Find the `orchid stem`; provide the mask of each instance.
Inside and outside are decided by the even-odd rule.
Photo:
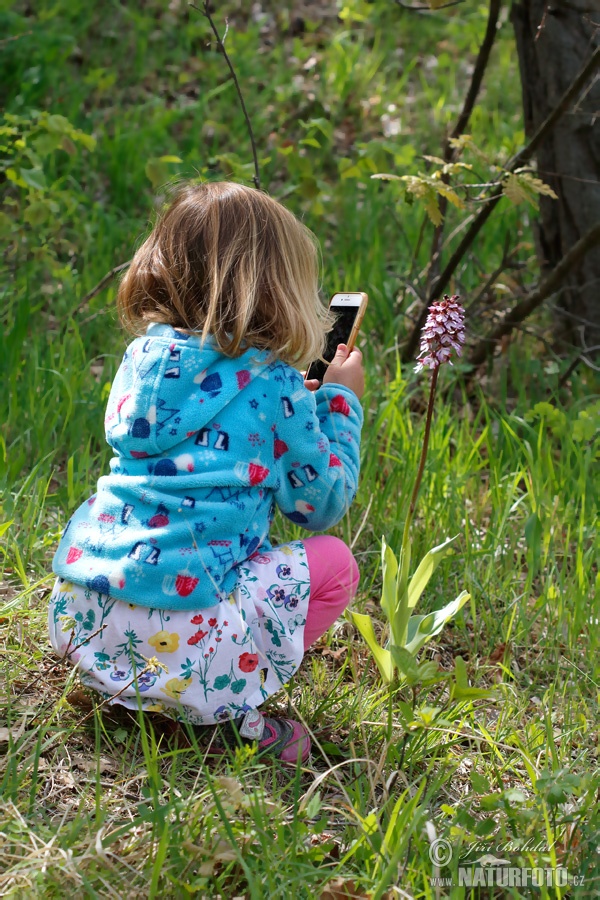
[[[405,522],[402,547],[407,546],[407,542],[416,506],[417,498],[421,483],[426,461],[429,441],[436,389],[439,370],[439,366],[436,366],[433,370],[430,387],[429,399],[423,441],[419,466],[411,498],[408,514]]]

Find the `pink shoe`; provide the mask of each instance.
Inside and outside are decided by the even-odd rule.
[[[303,763],[307,761],[311,750],[311,742],[307,731],[299,722],[289,719],[266,717],[258,709],[248,711],[240,723],[231,721],[219,726],[219,732],[224,744],[233,748],[242,743],[258,742],[258,752],[274,756],[284,762],[295,763],[299,760]]]

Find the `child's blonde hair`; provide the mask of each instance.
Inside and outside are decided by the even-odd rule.
[[[120,285],[117,304],[123,325],[134,333],[140,333],[152,322],[165,323],[182,330],[212,335],[223,354],[234,357],[251,347],[270,350],[279,359],[302,367],[322,355],[326,335],[332,324],[318,296],[318,246],[315,236],[278,202],[258,190],[233,183],[224,182],[185,186],[158,221],[148,239],[141,245]]]

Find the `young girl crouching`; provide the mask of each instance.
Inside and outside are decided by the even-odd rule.
[[[105,418],[106,438],[114,452],[109,473],[99,478],[96,493],[71,516],[52,564],[57,577],[49,608],[50,638],[55,651],[77,665],[83,683],[113,703],[160,712],[193,725],[232,722],[223,732],[249,740],[286,761],[306,760],[311,749],[308,734],[298,721],[266,717],[256,709],[294,675],[306,650],[337,618],[357,591],[358,573],[352,553],[339,538],[320,535],[274,547],[268,539],[275,508],[309,531],[325,531],[342,518],[356,494],[364,381],[360,352],[340,346],[321,387],[304,381],[298,369],[321,356],[330,321],[317,296],[318,254],[314,236],[289,212],[262,192],[231,183],[215,183],[184,187],[136,254],[119,288],[118,307],[123,323],[136,337],[125,352],[111,389]]]

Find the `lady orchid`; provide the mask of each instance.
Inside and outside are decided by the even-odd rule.
[[[453,350],[460,356],[465,339],[464,310],[459,301],[459,294],[450,297],[446,294],[441,301],[433,302],[430,307],[426,321],[422,331],[420,350],[417,364],[414,371],[419,372],[427,367],[433,370],[421,457],[413,492],[405,532],[410,527],[423,472],[427,453],[439,367],[445,362],[452,364],[450,357]]]
[[[432,303],[422,332],[420,350],[415,371],[419,372],[426,368],[432,369],[428,405],[419,465],[405,523],[399,562],[383,537],[382,544],[383,584],[381,606],[389,626],[389,638],[383,647],[377,639],[370,616],[352,612],[351,618],[369,646],[384,682],[392,684],[399,673],[408,683],[415,684],[419,682],[432,683],[438,679],[437,666],[431,662],[417,663],[415,657],[424,644],[441,631],[444,626],[470,598],[466,590],[441,609],[427,615],[412,615],[418,601],[439,562],[449,553],[456,536],[431,549],[423,558],[409,582],[411,551],[410,531],[415,511],[416,502],[426,462],[436,388],[440,366],[445,362],[450,362],[453,351],[460,357],[465,339],[464,310],[460,304],[458,295],[444,295],[443,299]]]
[[[418,362],[414,371],[419,372],[425,368],[436,369],[444,362],[448,361],[452,365],[450,358],[453,349],[460,357],[465,339],[464,310],[459,301],[459,295],[454,295],[450,297],[446,294],[441,301],[432,302],[421,337],[420,353],[417,358]]]

